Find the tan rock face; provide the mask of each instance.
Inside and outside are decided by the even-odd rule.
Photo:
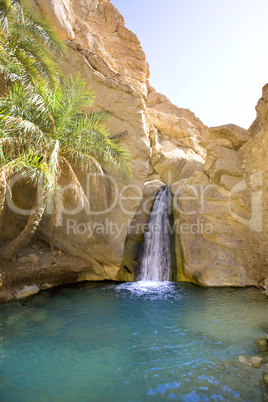
[[[83,0],[78,1],[72,1],[72,11],[75,17],[75,40],[80,43],[91,52],[101,57],[115,74],[120,75],[119,79],[130,84],[142,94],[147,94],[146,81],[149,75],[149,71],[145,56],[137,36],[124,26],[124,19],[113,5],[109,1]]]
[[[174,196],[174,211],[176,227],[176,242],[181,244],[183,259],[183,269],[180,276],[181,280],[187,280],[205,286],[242,286],[251,285],[255,283],[250,270],[245,267],[245,258],[249,253],[248,244],[246,239],[245,228],[234,217],[234,211],[247,217],[249,213],[249,207],[239,198],[233,197],[228,191],[212,182],[208,178],[204,173],[196,172],[191,178],[182,180],[172,185],[172,189]]]
[[[183,118],[188,121],[188,122],[195,130],[197,135],[204,136],[207,127],[201,122],[201,120],[196,117],[194,113],[187,109],[179,108],[171,103],[167,97],[155,91],[156,90],[152,87],[147,82],[148,88],[148,94],[149,106],[148,104],[149,109],[153,109],[164,114],[171,114],[177,117]]]
[[[166,184],[171,184],[185,177],[189,177],[196,171],[202,171],[206,152],[201,143],[202,137],[207,129],[200,120],[190,111],[186,109],[181,109],[175,106],[163,95],[158,93],[148,84],[148,96],[149,104],[147,109],[148,115],[155,129],[151,131],[152,149],[152,154],[149,179],[153,179],[158,177]]]
[[[36,3],[46,17],[62,39],[73,40],[75,36],[73,28],[75,21],[74,15],[72,14],[71,1],[69,0],[56,0],[58,1],[52,0],[53,1],[36,0]]]

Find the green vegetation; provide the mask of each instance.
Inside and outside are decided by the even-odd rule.
[[[76,192],[84,206],[88,201],[74,170],[74,165],[91,172],[97,172],[99,177],[105,181],[104,167],[116,168],[123,176],[129,176],[131,169],[128,156],[115,140],[110,139],[106,127],[102,122],[107,117],[107,113],[102,111],[93,113],[85,112],[94,102],[94,93],[78,78],[62,79],[56,58],[64,53],[64,47],[53,32],[44,22],[33,17],[23,10],[19,0],[8,1],[0,1],[0,22],[1,26],[0,43],[0,67],[2,78],[0,105],[0,219],[3,214],[8,180],[14,175],[20,173],[28,178],[39,190],[33,206],[33,211],[23,232],[1,250],[2,258],[11,259],[21,247],[26,245],[34,234],[42,218],[46,206],[51,197],[54,208],[51,221],[51,244],[52,246],[55,226],[62,202],[59,182],[63,171],[68,174],[69,182],[75,186]]]
[[[49,85],[55,85],[59,83],[60,71],[56,60],[64,54],[65,46],[63,42],[59,40],[53,30],[43,21],[36,18],[23,9],[19,0],[0,0],[0,66],[8,85],[18,81],[23,85],[31,84],[35,84],[36,80],[42,80]]]

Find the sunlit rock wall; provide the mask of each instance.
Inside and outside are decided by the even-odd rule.
[[[204,166],[203,172],[197,172],[190,178],[179,181],[172,186],[174,194],[174,210],[176,221],[177,244],[181,247],[183,258],[183,267],[180,273],[180,280],[184,280],[207,286],[236,286],[261,285],[263,281],[268,275],[268,253],[267,249],[268,239],[268,212],[267,208],[268,194],[267,190],[268,168],[267,148],[268,92],[268,86],[264,86],[263,95],[256,108],[258,117],[248,131],[234,125],[228,125],[208,129],[202,144],[207,150],[207,155]]]

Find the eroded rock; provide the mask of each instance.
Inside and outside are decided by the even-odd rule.
[[[223,126],[209,128],[206,133],[206,138],[213,141],[214,140],[221,140],[226,141],[226,140],[230,141],[234,148],[238,149],[252,137],[251,133],[249,131],[242,128],[233,124],[229,124],[227,125],[221,125]]]

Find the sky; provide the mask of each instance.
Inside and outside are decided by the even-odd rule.
[[[268,0],[111,0],[112,4],[118,9],[125,19],[125,25],[138,36],[150,67],[150,84],[159,92],[164,93],[176,106],[192,110],[209,127],[232,123],[245,128],[249,127],[256,117],[255,107],[262,93],[262,88],[268,81]]]

